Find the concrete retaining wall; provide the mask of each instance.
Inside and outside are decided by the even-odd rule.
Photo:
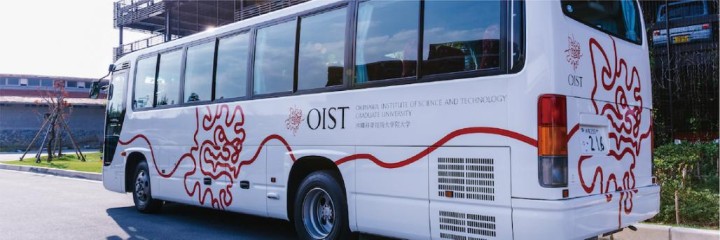
[[[14,151],[19,149],[24,150],[38,131],[44,119],[40,113],[47,111],[47,107],[29,104],[25,105],[13,104],[0,104],[0,151]],[[95,106],[91,107],[78,106],[74,106],[71,114],[68,120],[68,124],[73,132],[73,136],[80,147],[91,148],[99,148],[102,142],[104,119],[104,108]],[[67,147],[71,147],[71,140],[64,134],[63,141],[63,146]],[[33,149],[39,148],[37,141]]]

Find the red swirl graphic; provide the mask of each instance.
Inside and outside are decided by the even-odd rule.
[[[122,145],[128,145],[138,139],[143,139],[149,147],[151,159],[158,175],[164,178],[170,178],[175,174],[181,163],[186,162],[192,165],[191,169],[183,174],[185,191],[189,197],[196,197],[201,205],[205,205],[208,200],[211,207],[220,209],[224,209],[233,202],[233,196],[231,190],[237,180],[243,166],[250,165],[256,161],[261,151],[270,140],[277,140],[286,146],[292,160],[296,160],[286,140],[278,135],[270,135],[263,140],[253,156],[245,160],[240,160],[240,154],[243,149],[243,143],[246,137],[244,129],[244,115],[241,107],[237,106],[231,110],[228,105],[217,105],[214,110],[210,106],[206,107],[206,114],[200,118],[200,108],[196,108],[196,129],[193,136],[194,146],[190,147],[189,151],[180,157],[169,172],[165,173],[159,169],[151,142],[145,135],[139,134],[127,141],[118,141]],[[216,181],[224,177],[228,184],[218,189],[200,183],[206,176]],[[199,169],[200,175],[195,176]]]
[[[618,56],[615,40],[611,36],[613,51],[613,59],[608,59],[608,54],[600,43],[594,37],[589,40],[589,46],[594,76],[594,85],[591,98],[596,114],[607,117],[611,124],[608,130],[608,139],[611,143],[608,150],[608,154],[615,162],[606,162],[605,158],[594,158],[590,155],[583,155],[578,158],[578,173],[583,190],[587,193],[598,193],[606,195],[606,201],[610,202],[613,197],[613,192],[619,192],[618,211],[618,226],[621,227],[621,213],[628,215],[632,212],[633,204],[633,195],[638,191],[635,187],[635,176],[636,158],[640,154],[642,141],[651,135],[651,126],[645,133],[640,133],[642,118],[643,100],[641,94],[640,76],[635,66],[629,66],[625,59]],[[589,161],[595,161],[596,167],[588,184],[582,170],[583,163],[587,165]],[[596,96],[600,92],[614,94],[614,100],[610,102],[599,101]],[[576,132],[579,125],[576,125],[569,134],[569,139]],[[617,172],[617,168],[609,168],[612,166],[620,166],[621,171]],[[607,169],[616,169],[616,171],[611,171]]]

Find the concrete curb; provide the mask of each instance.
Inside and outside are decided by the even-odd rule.
[[[720,231],[679,227],[668,226],[664,225],[646,224],[635,224],[638,230],[634,231],[627,229],[613,235],[615,240],[642,240],[646,239],[663,240],[716,240],[720,239]]]
[[[44,174],[82,179],[97,181],[102,181],[102,174],[97,173],[79,172],[81,171],[66,170],[47,168],[40,167],[26,166],[17,165],[5,164],[0,163],[0,169],[29,172]]]
[[[670,230],[670,239],[677,240],[699,240],[710,239],[715,240],[720,239],[720,231],[713,230],[695,229],[690,228],[672,227]]]

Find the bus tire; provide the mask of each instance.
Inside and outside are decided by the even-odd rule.
[[[295,197],[294,206],[294,227],[300,239],[347,239],[352,238],[348,222],[347,203],[345,195],[341,186],[334,173],[330,171],[325,170],[311,173],[302,181]]]
[[[134,176],[133,185],[133,200],[136,208],[139,212],[144,213],[155,213],[159,211],[162,206],[162,201],[152,198],[150,179],[148,167],[147,163],[145,161],[141,161],[137,166]]]

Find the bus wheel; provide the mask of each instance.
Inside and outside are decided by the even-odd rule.
[[[303,180],[295,197],[294,223],[298,236],[302,239],[346,239],[350,238],[350,232],[348,224],[347,209],[347,205],[342,188],[331,171],[317,171],[309,175]]]
[[[154,213],[159,211],[162,206],[162,201],[153,199],[151,192],[150,178],[147,163],[143,161],[138,164],[136,168],[135,175],[134,187],[133,192],[133,198],[135,206],[137,210],[143,213]]]

